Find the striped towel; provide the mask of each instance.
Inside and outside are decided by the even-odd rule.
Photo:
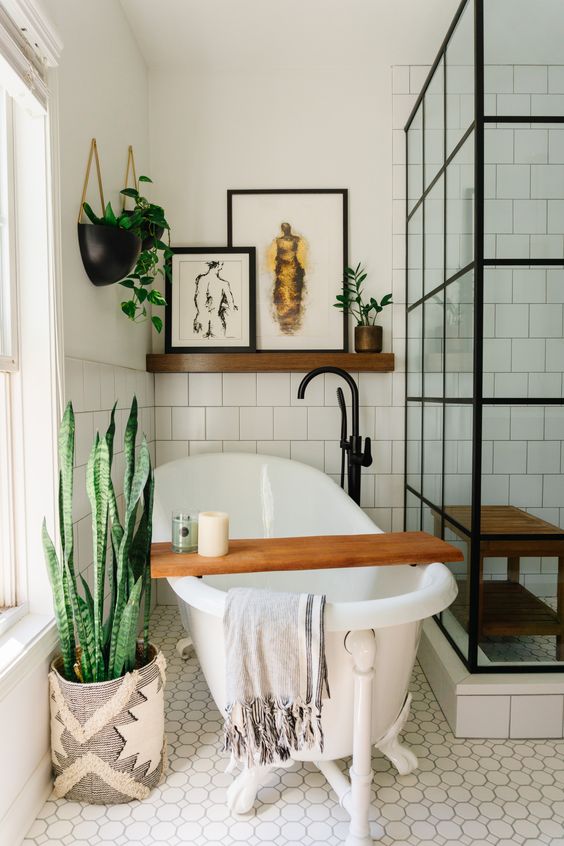
[[[231,762],[241,761],[249,766],[274,764],[286,761],[294,750],[316,747],[323,751],[323,735],[321,723],[322,699],[329,697],[324,641],[324,619],[325,597],[236,587],[228,591],[223,621],[226,647],[226,673],[227,703],[224,736],[224,749],[231,752]]]

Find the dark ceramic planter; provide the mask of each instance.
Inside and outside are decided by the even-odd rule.
[[[113,284],[126,277],[134,266],[141,251],[141,240],[130,231],[116,227],[92,224],[78,223],[78,237],[81,255],[85,270],[91,282],[98,287]]]
[[[355,351],[361,353],[378,353],[382,351],[382,327],[378,325],[372,325],[368,326],[355,326]]]

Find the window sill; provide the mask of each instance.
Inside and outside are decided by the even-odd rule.
[[[12,688],[41,662],[45,660],[57,647],[58,637],[54,619],[51,615],[27,614],[20,620],[12,625],[8,631],[0,637],[0,701],[9,693]]]

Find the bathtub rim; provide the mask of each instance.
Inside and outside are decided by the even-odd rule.
[[[393,597],[345,602],[327,602],[325,612],[325,631],[343,631],[382,628],[419,621],[436,614],[448,607],[456,597],[458,590],[452,572],[442,563],[436,562],[431,564],[416,565],[412,568],[420,574],[420,582],[413,590]],[[175,594],[189,606],[222,620],[224,611],[227,592],[206,583],[203,578],[187,576],[167,579]],[[288,571],[289,577],[293,571]]]

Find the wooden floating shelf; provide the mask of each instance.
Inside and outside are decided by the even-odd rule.
[[[329,569],[348,567],[424,564],[436,562],[463,562],[463,556],[459,549],[425,532],[399,532],[361,535],[317,536],[310,537],[230,540],[228,555],[218,558],[201,557],[196,553],[181,554],[173,552],[170,543],[153,543],[151,553],[151,574],[153,578],[162,578],[188,576],[201,576],[296,570]]]
[[[393,353],[300,352],[259,352],[249,353],[148,354],[146,360],[147,371],[155,373],[210,372],[305,372],[321,366],[334,366],[355,372],[392,372],[395,365]]]

